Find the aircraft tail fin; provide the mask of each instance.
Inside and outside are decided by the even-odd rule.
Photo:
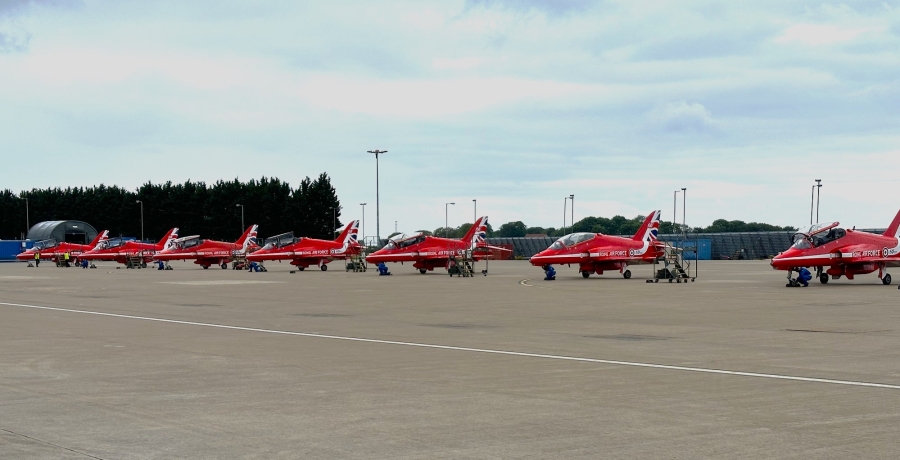
[[[174,240],[178,238],[178,230],[180,230],[176,227],[169,230],[164,236],[157,244],[157,250],[163,250],[169,248],[174,242]]]
[[[96,247],[99,242],[103,241],[108,239],[108,230],[103,230],[103,231],[99,233],[95,239],[89,243],[88,247],[92,248]]]
[[[642,225],[632,238],[633,240],[640,241],[656,241],[657,239],[660,224],[661,210],[657,210],[650,213],[645,219]]]
[[[890,225],[885,232],[884,236],[900,238],[900,210],[897,214]]]
[[[355,246],[359,245],[358,240],[359,220],[354,220],[347,224],[347,225],[341,233],[334,241],[341,243],[345,246]]]
[[[487,236],[488,216],[482,216],[476,220],[474,224],[470,228],[462,239],[462,241],[469,244],[471,249],[484,244]]]
[[[240,238],[236,241],[236,245],[240,246],[242,250],[246,251],[248,247],[254,244],[257,236],[258,225],[254,224],[247,228]]]

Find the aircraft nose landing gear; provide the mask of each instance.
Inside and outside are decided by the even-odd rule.
[[[882,278],[882,283],[885,285],[890,285],[892,280],[891,279],[891,275],[889,274],[884,274],[884,275]]]

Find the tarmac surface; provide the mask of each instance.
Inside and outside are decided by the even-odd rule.
[[[391,265],[394,276],[344,272],[342,262],[332,262],[330,271],[308,270],[291,274],[287,264],[270,263],[268,273],[252,273],[176,264],[173,271],[117,269],[110,264],[91,270],[0,263],[0,459],[212,459],[237,458],[281,459],[594,458],[897,458],[900,443],[900,291],[870,275],[802,288],[786,288],[784,275],[760,261],[702,261],[696,284],[646,284],[649,266],[631,267],[635,277],[626,281],[617,272],[582,280],[575,268],[559,267],[557,281],[542,281],[543,272],[522,261],[490,262],[490,275],[450,279],[443,270],[421,276],[409,265]]]

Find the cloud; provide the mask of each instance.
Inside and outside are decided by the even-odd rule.
[[[551,16],[561,16],[571,13],[582,12],[600,3],[598,0],[466,0],[466,8],[478,7],[491,8],[498,8],[521,12],[528,12],[539,11]]]
[[[815,24],[798,24],[789,27],[783,31],[781,35],[774,39],[778,43],[801,42],[810,45],[824,45],[850,41],[856,38],[860,35],[871,30],[868,28],[845,28],[833,25]]]
[[[21,52],[27,50],[30,39],[30,35],[26,33],[5,33],[0,29],[0,53],[4,53]]]
[[[657,126],[666,131],[675,132],[711,132],[716,131],[715,123],[709,110],[703,105],[699,103],[688,103],[684,101],[670,103],[655,109],[648,114],[648,118]]]

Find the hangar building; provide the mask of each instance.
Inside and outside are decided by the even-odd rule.
[[[26,238],[33,241],[37,241],[50,239],[54,239],[59,242],[67,242],[81,244],[88,244],[98,235],[98,231],[92,226],[86,222],[74,220],[65,220],[63,221],[46,221],[38,223],[31,227],[28,232]]]

